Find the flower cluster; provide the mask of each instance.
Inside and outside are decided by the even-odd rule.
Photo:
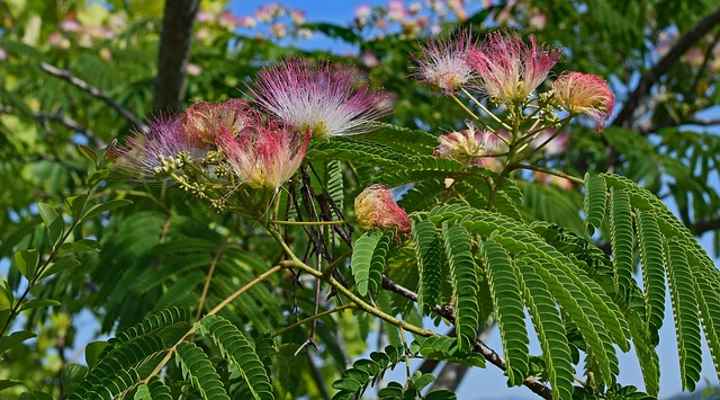
[[[302,61],[293,60],[267,69],[259,73],[257,81],[252,91],[257,103],[266,111],[287,124],[301,131],[311,131],[315,137],[324,137],[363,133],[371,130],[373,121],[389,112],[390,102],[387,94],[373,91],[366,86],[355,87],[355,74],[352,70],[340,68],[327,64],[314,66]]]
[[[434,149],[433,155],[439,158],[455,160],[463,164],[471,166],[480,166],[498,172],[501,167],[500,159],[507,154],[508,149],[507,142],[508,136],[506,131],[493,132],[486,130],[477,130],[474,126],[470,125],[465,129],[460,131],[455,131],[439,136],[438,140],[440,144]]]
[[[220,103],[200,102],[192,105],[179,116],[157,120],[151,124],[149,135],[138,134],[130,138],[125,145],[116,150],[118,167],[143,179],[165,176],[175,180],[183,188],[205,198],[212,198],[206,193],[215,187],[225,187],[233,191],[237,184],[253,189],[276,190],[293,176],[302,163],[312,136],[327,137],[365,132],[371,129],[374,119],[389,111],[388,95],[358,85],[350,69],[325,64],[314,66],[303,62],[290,60],[260,72],[256,83],[250,91],[253,96],[249,101],[233,99]]]
[[[208,7],[198,13],[198,21],[202,24],[197,34],[200,39],[212,37],[209,27],[219,27],[225,30],[234,31],[239,29],[253,34],[258,37],[268,37],[276,39],[283,39],[288,37],[299,38],[308,38],[312,37],[312,31],[302,27],[305,22],[305,13],[301,10],[288,7],[278,3],[269,3],[258,8],[253,15],[236,15],[227,10],[221,11]]]
[[[441,32],[444,23],[451,20],[464,21],[467,17],[466,0],[439,0],[411,1],[407,6],[403,0],[389,0],[386,5],[372,6],[365,4],[358,6],[355,11],[354,25],[368,35],[372,37],[382,37],[395,31],[406,37],[415,37],[425,34],[435,35]]]
[[[409,218],[407,214],[396,202],[390,189],[382,185],[373,185],[364,189],[355,199],[354,205],[356,216],[358,223],[362,228],[367,230],[374,229],[394,229],[401,233],[406,234],[410,232],[411,227]]]

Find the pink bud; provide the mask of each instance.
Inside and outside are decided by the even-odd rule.
[[[401,233],[406,234],[410,232],[410,221],[407,214],[395,201],[391,191],[383,185],[376,184],[368,187],[361,192],[356,198],[354,202],[356,217],[360,226],[365,230],[376,229],[395,229]]]

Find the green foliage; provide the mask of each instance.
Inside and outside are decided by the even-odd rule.
[[[426,312],[439,303],[440,291],[445,260],[443,246],[439,235],[433,223],[429,221],[415,221],[413,224],[413,240],[417,259],[419,279],[418,290],[418,306],[421,311]]]
[[[361,359],[356,361],[351,368],[344,371],[341,378],[334,382],[333,386],[337,391],[333,397],[334,400],[348,399],[352,399],[364,392],[367,387],[378,379],[381,379],[387,369],[392,368],[400,362],[404,360],[404,349],[391,346],[387,346],[383,352],[372,352],[369,359]]]
[[[610,224],[611,228],[611,243],[613,254],[613,261],[616,291],[624,298],[627,298],[630,285],[632,283],[634,239],[629,195],[624,190],[613,190],[611,198]]]
[[[456,317],[458,349],[462,351],[468,351],[473,347],[479,322],[478,308],[478,269],[471,253],[471,238],[467,230],[461,225],[448,226],[443,224],[442,238],[452,278],[454,298],[456,306]]]
[[[201,332],[212,339],[213,343],[219,348],[222,355],[241,375],[254,400],[271,400],[275,398],[273,392],[272,386],[266,372],[265,368],[256,352],[254,344],[239,330],[227,320],[219,316],[211,315],[204,318],[201,322]]]
[[[175,354],[175,359],[181,370],[184,378],[190,382],[192,386],[200,395],[203,400],[215,400],[230,399],[211,361],[202,349],[195,344],[184,342],[179,345]]]
[[[520,385],[528,373],[529,368],[528,353],[528,341],[524,320],[523,293],[516,268],[504,248],[491,237],[482,243],[485,272],[486,272],[498,324],[501,334],[504,352],[506,359],[508,381],[509,385]]]
[[[380,231],[369,231],[364,234],[354,243],[351,264],[352,271],[357,287],[358,292],[363,296],[367,295],[370,285],[370,281],[372,262],[376,249],[384,234]],[[373,284],[377,287],[377,281]],[[377,273],[372,275],[377,277]]]

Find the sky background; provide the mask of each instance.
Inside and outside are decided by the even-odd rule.
[[[517,399],[536,399],[537,396],[524,387],[514,388],[506,388],[506,379],[499,369],[490,365],[484,369],[474,368],[468,374],[459,389],[458,398],[464,400]],[[330,22],[340,24],[346,24],[352,21],[356,7],[363,4],[374,5],[387,4],[387,0],[317,0],[313,1],[289,0],[281,3],[287,6],[304,10],[308,22]],[[661,333],[661,339],[658,347],[661,367],[661,398],[666,398],[681,391],[681,384],[678,369],[678,356],[676,350],[674,329],[672,315],[667,313]],[[642,387],[642,377],[637,360],[633,352],[623,354],[618,350],[621,373],[619,379],[622,384]],[[294,42],[296,46],[308,49],[320,49],[343,53],[352,52],[353,48],[343,43],[317,35],[313,39]],[[253,15],[257,8],[269,2],[266,0],[235,0],[230,2],[230,8],[235,15]],[[704,381],[714,384],[718,382],[706,343],[702,341],[704,354],[702,375]],[[487,342],[490,347],[499,350],[503,349],[496,329]],[[704,247],[712,254],[712,245],[709,234],[702,239]],[[539,354],[539,344],[536,337],[531,337],[531,349],[535,354]],[[468,13],[478,9],[480,1],[469,0]],[[403,371],[397,370],[389,378],[402,379]],[[669,297],[666,299],[666,310],[671,310]]]

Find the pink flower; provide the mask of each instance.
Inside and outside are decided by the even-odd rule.
[[[297,25],[302,25],[305,21],[305,15],[304,11],[300,10],[292,10],[290,14],[292,22]]]
[[[356,217],[360,226],[365,230],[378,229],[395,229],[401,233],[406,234],[410,232],[410,221],[407,214],[395,201],[391,191],[383,185],[376,184],[368,187],[361,192],[356,198],[354,204]]]
[[[401,21],[405,18],[406,13],[404,4],[403,0],[390,0],[388,4],[388,17],[390,20]]]
[[[268,112],[273,114],[283,122],[299,131],[309,130],[319,137],[337,136],[361,133],[371,130],[373,121],[388,112],[387,94],[371,91],[367,86],[355,87],[355,74],[352,70],[325,64],[314,66],[302,61],[292,60],[263,70],[259,74],[255,87],[251,89],[257,103]]]
[[[614,107],[615,102],[615,98],[606,81],[596,75],[577,72],[566,72],[553,82],[552,86],[553,94],[559,105],[569,112],[575,114],[586,114],[596,121],[597,130],[601,130]]]
[[[451,132],[438,137],[439,144],[434,150],[433,155],[438,158],[454,160],[466,165],[481,166],[491,170],[496,171],[502,168],[502,154],[508,152],[508,146],[503,140],[508,136],[506,132],[492,132],[484,130],[476,130],[473,126],[469,126],[464,130]]]
[[[152,177],[162,173],[166,163],[175,163],[180,161],[176,159],[182,155],[194,158],[202,154],[202,150],[198,149],[188,138],[183,129],[183,124],[179,118],[163,118],[153,121],[150,125],[149,133],[145,135],[139,133],[129,138],[124,146],[114,149],[113,155],[117,157],[116,164],[121,170],[138,175],[142,178]]]
[[[284,38],[287,34],[287,28],[285,24],[281,23],[273,23],[271,27],[271,31],[274,37],[279,38]]]
[[[473,45],[472,40],[469,33],[462,33],[455,38],[448,40],[432,40],[423,48],[422,55],[418,62],[419,77],[423,80],[438,87],[449,95],[469,82],[473,75],[473,71],[467,60]]]
[[[310,133],[301,135],[275,123],[263,124],[258,120],[256,125],[244,130],[237,136],[227,133],[222,134],[218,139],[218,145],[225,155],[227,160],[233,171],[240,179],[244,183],[255,189],[267,188],[274,191],[291,178],[301,164],[306,153],[310,138]]]
[[[530,36],[530,45],[525,44],[518,36],[508,36],[497,32],[489,35],[488,39],[479,47],[471,50],[468,59],[469,63],[480,78],[480,88],[488,95],[501,102],[508,103],[524,100],[545,80],[549,72],[560,57],[560,53],[555,50],[548,50],[538,47],[534,37]]]
[[[185,134],[190,142],[194,143],[198,147],[205,147],[216,143],[217,138],[227,135],[233,136],[239,134],[245,129],[251,126],[255,122],[256,118],[254,114],[250,109],[245,101],[237,99],[233,99],[220,103],[215,103],[201,102],[194,104],[187,109],[183,115],[181,120]]]
[[[364,4],[359,6],[355,10],[355,18],[358,24],[362,26],[366,25],[372,13],[372,10],[370,6]]]

